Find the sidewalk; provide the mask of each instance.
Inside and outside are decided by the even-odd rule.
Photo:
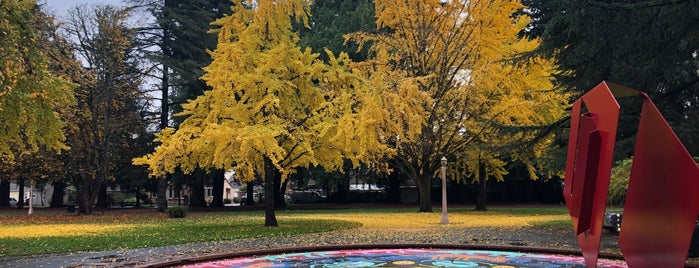
[[[231,242],[203,243],[139,249],[93,252],[74,253],[63,255],[49,255],[0,258],[0,266],[9,268],[18,267],[136,267],[176,260],[232,253],[244,251],[283,248],[294,248],[312,246],[328,246],[339,245],[382,244],[457,245],[476,245],[516,247],[549,248],[560,250],[577,250],[577,243],[572,232],[562,236],[548,230],[527,227],[517,229],[475,228],[445,229],[395,230],[389,233],[384,230],[343,230],[330,233],[307,234],[298,236],[257,239],[244,239]],[[602,248],[609,253],[613,253],[616,246],[616,236],[611,235],[603,237]]]

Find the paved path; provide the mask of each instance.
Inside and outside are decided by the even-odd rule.
[[[74,253],[63,255],[50,255],[23,257],[14,257],[0,258],[0,267],[135,267],[175,260],[201,257],[220,254],[227,254],[244,251],[280,248],[294,248],[312,246],[375,244],[428,244],[473,245],[507,246],[562,249],[577,250],[577,243],[572,232],[565,232],[529,227],[514,229],[490,228],[465,228],[393,230],[387,233],[385,229],[377,230],[355,229],[316,234],[260,239],[245,239],[232,242],[206,243],[126,250],[95,252]],[[603,235],[602,248],[606,251],[611,253],[616,252],[616,235]]]

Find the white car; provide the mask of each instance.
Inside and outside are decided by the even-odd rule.
[[[11,197],[9,200],[9,203],[11,207],[16,207],[17,203],[17,200],[16,199]]]

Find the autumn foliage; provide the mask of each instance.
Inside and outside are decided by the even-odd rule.
[[[550,63],[542,59],[513,62],[515,57],[536,47],[538,40],[520,40],[517,35],[529,21],[524,17],[513,18],[512,14],[524,7],[517,1],[431,1],[375,1],[378,33],[358,33],[348,36],[348,41],[372,45],[370,60],[353,64],[345,54],[331,55],[328,63],[321,62],[313,51],[299,49],[297,35],[291,31],[293,19],[305,24],[309,15],[306,1],[243,1],[232,6],[232,14],[215,22],[219,39],[217,48],[212,53],[213,61],[205,70],[204,79],[212,90],[183,106],[186,119],[178,129],[164,129],[158,138],[161,145],[152,154],[136,159],[135,163],[148,165],[153,176],[174,172],[178,167],[188,173],[199,167],[235,170],[245,182],[257,177],[279,176],[283,179],[300,167],[321,166],[328,170],[341,169],[344,160],[350,160],[355,166],[362,162],[385,167],[392,160],[394,170],[418,181],[421,191],[420,211],[431,211],[430,182],[443,155],[453,159],[450,178],[463,180],[466,176],[483,182],[489,175],[501,180],[508,161],[523,161],[530,169],[532,177],[536,177],[533,161],[549,141],[549,137],[541,137],[524,151],[500,145],[532,140],[535,135],[525,132],[504,133],[503,129],[547,125],[561,118],[566,97],[551,90]]]
[[[535,160],[550,141],[550,136],[538,134],[534,131],[516,131],[516,129],[533,129],[553,123],[561,118],[567,101],[565,95],[553,90],[551,73],[554,68],[549,61],[539,58],[523,60],[516,60],[521,54],[534,50],[539,40],[519,39],[517,35],[530,22],[526,16],[512,17],[515,12],[523,7],[519,1],[508,0],[490,1],[388,1],[375,1],[378,33],[358,33],[347,36],[348,41],[371,45],[372,56],[369,61],[357,64],[367,78],[387,92],[394,92],[398,98],[386,98],[385,108],[390,114],[392,124],[387,128],[398,132],[394,144],[398,157],[394,158],[394,167],[401,173],[418,182],[420,190],[420,211],[431,211],[430,183],[440,165],[439,159],[445,155],[449,160],[449,178],[460,181],[472,180],[484,182],[490,176],[502,181],[508,162],[519,161],[528,166],[531,178],[536,178]]]

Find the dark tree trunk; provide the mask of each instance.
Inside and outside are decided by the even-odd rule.
[[[205,196],[205,182],[206,176],[202,170],[198,170],[193,173],[193,180],[191,188],[192,189],[190,202],[190,206],[195,207],[207,207]]]
[[[0,207],[10,207],[10,202],[9,204],[10,196],[9,198],[10,192],[10,181],[8,180],[0,180]]]
[[[89,178],[86,178],[82,176],[78,176],[73,182],[77,190],[77,198],[75,202],[78,207],[78,214],[87,215],[92,213],[92,206],[94,203],[96,195],[96,190],[97,186],[93,179]]]
[[[400,177],[396,174],[399,174],[397,172],[393,172],[387,176],[387,183],[386,188],[387,200],[390,202],[397,202],[395,203],[401,202],[400,191]]]
[[[275,213],[275,194],[274,183],[276,175],[278,171],[274,166],[271,159],[265,156],[264,159],[264,172],[265,170],[264,178],[264,182],[265,196],[264,200],[265,204],[265,227],[274,227],[278,226],[278,225]]]
[[[94,203],[97,196],[97,191],[99,186],[97,182],[91,176],[87,175],[79,175],[73,180],[73,184],[77,190],[77,198],[75,202],[78,207],[78,214],[85,215],[92,213],[92,207]]]
[[[157,193],[157,211],[162,212],[167,210],[168,206],[166,193],[167,189],[167,176],[162,176],[158,178]]]
[[[482,211],[483,211],[487,210],[486,203],[486,197],[487,199],[486,192],[486,187],[487,177],[485,168],[485,164],[481,162],[479,162],[479,176],[478,180],[479,192],[476,201],[476,205],[475,210]]]
[[[419,198],[419,212],[433,212],[432,208],[431,191],[431,178],[432,180],[431,174],[426,174],[428,175],[423,175],[419,178],[418,182]]]
[[[251,206],[255,204],[254,197],[254,182],[247,182],[246,191],[246,201],[245,205]]]
[[[19,208],[24,208],[24,193],[25,183],[24,179],[20,179],[18,182],[19,191],[18,195],[17,206]]]
[[[213,186],[212,193],[213,198],[210,205],[212,207],[223,207],[223,196],[224,192],[225,174],[224,170],[217,170],[213,172],[212,185]]]
[[[284,199],[284,194],[286,187],[286,182],[282,183],[281,178],[281,173],[275,170],[274,185],[275,194],[274,197],[275,207],[278,208],[282,208],[286,207],[286,203]]]
[[[182,197],[181,199],[182,185],[180,184],[178,184],[173,186],[174,188],[175,195],[177,199],[177,202],[178,206],[182,206]]]
[[[103,182],[100,185],[98,192],[97,202],[96,207],[102,208],[106,208],[110,205],[109,204],[107,193],[107,184]]]
[[[346,176],[340,176],[340,177],[337,182],[337,195],[335,202],[339,204],[342,204],[347,203],[349,188],[350,176],[350,172],[346,172]]]
[[[50,207],[54,208],[63,207],[64,205],[64,199],[65,193],[66,183],[62,181],[58,181],[53,183],[53,192],[50,203]]]
[[[136,201],[135,206],[136,208],[140,208],[140,199],[141,201],[140,194],[140,188],[138,187],[136,187],[135,190]]]
[[[160,125],[159,123],[160,130],[166,129],[169,125],[169,89],[169,65],[163,64],[161,91],[161,107]],[[157,193],[157,211],[161,212],[166,211],[168,207],[168,203],[166,194],[168,185],[168,181],[167,174],[158,178]],[[164,42],[169,42],[169,31],[164,31],[164,35],[163,38]],[[167,47],[167,44],[163,44],[163,46]]]
[[[85,215],[91,214],[92,212],[92,208],[90,194],[86,189],[84,190],[79,190],[78,193],[78,201],[79,207],[78,214]]]

